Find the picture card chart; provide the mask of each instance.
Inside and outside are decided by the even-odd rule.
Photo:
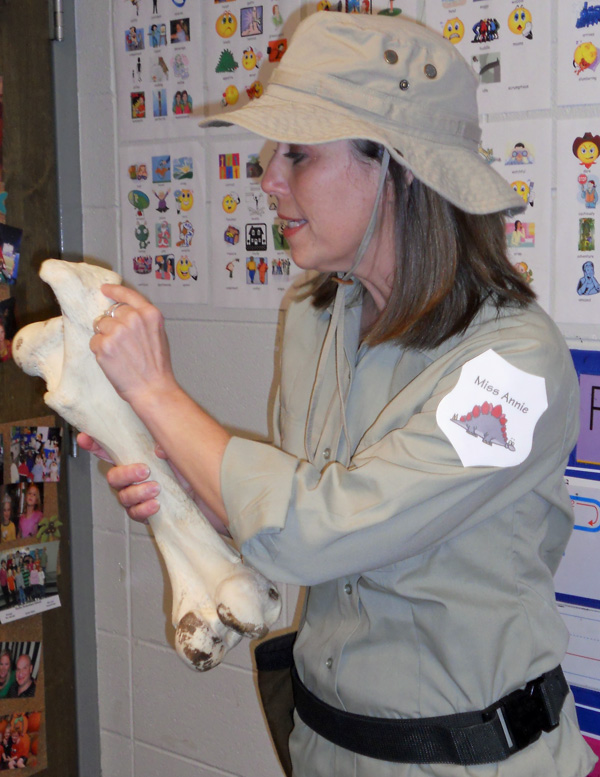
[[[216,0],[203,6],[204,29],[204,59],[206,70],[208,103],[207,115],[213,115],[240,107],[261,97],[272,72],[285,53],[290,38],[300,20],[300,0],[232,0],[225,2]]]
[[[524,281],[531,285],[538,296],[538,301],[548,312],[550,307],[551,221],[552,194],[551,190],[552,172],[552,120],[541,119],[527,121],[483,123],[481,152],[486,160],[507,180],[517,194],[523,199],[524,211],[506,219],[506,240],[510,259]]]
[[[512,111],[543,109],[551,106],[550,77],[551,21],[545,0],[435,0],[426,0],[426,22],[429,27],[438,31],[454,45],[471,65],[479,80],[478,100],[480,113],[503,112],[508,104]]]
[[[598,67],[600,63],[600,3],[588,2],[584,0],[570,0],[558,3],[558,51],[557,74],[557,101],[559,105],[587,105],[600,103],[600,90],[599,85],[600,71]]]
[[[212,141],[208,156],[212,207],[211,256],[212,298],[214,306],[248,308],[278,308],[293,279],[302,272],[291,261],[287,243],[282,233],[282,226],[277,217],[277,203],[275,198],[262,192],[260,183],[267,164],[273,153],[274,145],[258,137],[254,139],[239,135],[230,137],[227,141]]]
[[[152,143],[139,143],[121,148],[119,166],[121,198],[121,231],[123,258],[123,278],[154,303],[206,303],[208,296],[206,226],[208,222],[206,211],[204,149],[198,141],[170,142],[165,140]]]
[[[557,185],[557,219],[558,223],[556,260],[555,317],[558,321],[588,324],[600,324],[600,254],[596,230],[598,209],[598,191],[600,180],[600,118],[558,120],[556,157],[558,166]]]
[[[196,136],[198,118],[191,113],[206,102],[205,85],[203,76],[202,15],[203,3],[189,0],[113,0],[119,136],[121,141],[143,139],[189,136]]]

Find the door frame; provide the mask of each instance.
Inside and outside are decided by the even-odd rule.
[[[100,731],[98,695],[94,581],[93,527],[89,455],[77,450],[73,430],[69,429],[67,465],[68,498],[71,544],[71,563],[77,731],[79,775],[100,775]],[[75,12],[75,0],[62,0],[63,26],[64,36],[62,41],[52,41],[52,52],[56,137],[56,151],[61,259],[80,261],[83,257],[83,241],[77,71]]]

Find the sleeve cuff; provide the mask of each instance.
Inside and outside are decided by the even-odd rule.
[[[239,547],[258,533],[274,533],[284,528],[292,493],[294,477],[299,459],[271,445],[232,436],[226,448],[221,469],[221,490],[229,522],[229,531]]]

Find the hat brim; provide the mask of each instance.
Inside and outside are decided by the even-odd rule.
[[[236,125],[275,142],[302,144],[326,143],[346,139],[365,139],[384,145],[395,160],[411,171],[417,178],[456,206],[471,214],[484,214],[505,211],[515,213],[523,210],[526,204],[502,176],[498,173],[475,151],[459,146],[452,147],[396,129],[393,143],[383,129],[348,113],[337,113],[331,110],[324,111],[318,99],[307,104],[285,100],[266,92],[263,96],[242,108],[200,122],[200,127],[222,127]]]

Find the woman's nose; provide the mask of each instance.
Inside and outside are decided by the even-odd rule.
[[[273,195],[280,195],[288,192],[288,187],[284,169],[283,161],[276,152],[269,162],[261,182],[261,188],[266,194]]]

